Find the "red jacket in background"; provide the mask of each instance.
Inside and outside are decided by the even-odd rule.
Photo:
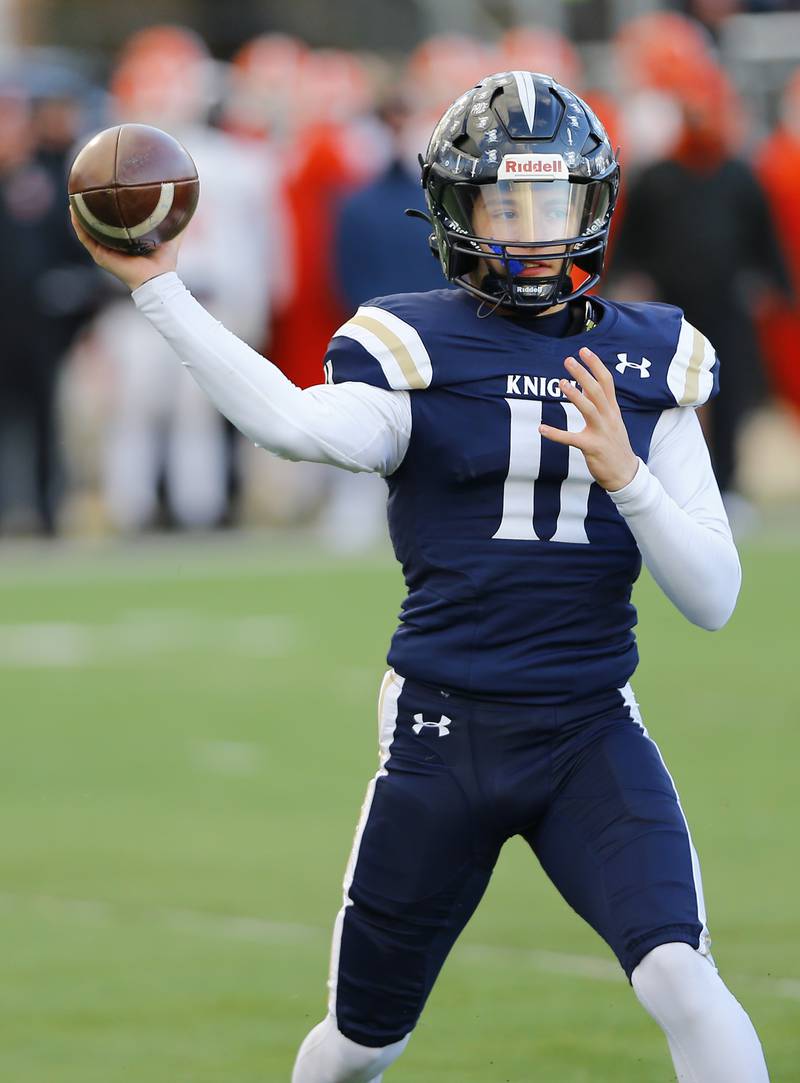
[[[768,199],[792,282],[794,302],[780,300],[759,318],[758,327],[763,353],[778,393],[800,413],[800,200],[797,193],[797,178],[800,173],[800,139],[779,128],[762,146],[755,164],[757,173]]]
[[[305,130],[298,146],[298,156],[287,177],[284,197],[289,219],[287,232],[292,251],[292,282],[285,303],[274,321],[270,356],[296,385],[305,387],[322,383],[324,354],[332,334],[350,314],[344,311],[335,289],[333,258],[333,233],[338,205],[344,195],[371,175],[376,167],[371,163],[369,142],[354,127],[325,123]]]

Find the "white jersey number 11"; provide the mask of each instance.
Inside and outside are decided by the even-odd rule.
[[[509,470],[504,484],[502,521],[493,538],[517,540],[546,540],[571,543],[588,543],[585,525],[590,490],[594,480],[579,449],[569,446],[568,473],[560,488],[560,507],[554,535],[549,539],[541,539],[534,529],[534,493],[540,472],[542,439],[537,427],[542,423],[542,401],[510,398],[505,400],[510,410],[510,451]],[[584,428],[584,420],[578,409],[571,402],[558,403],[566,416],[566,430],[576,432]]]

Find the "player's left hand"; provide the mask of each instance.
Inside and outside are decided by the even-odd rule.
[[[553,442],[576,447],[583,453],[589,470],[599,485],[611,492],[621,489],[632,480],[638,470],[638,460],[631,446],[616,397],[613,376],[595,353],[585,346],[579,352],[582,363],[572,356],[565,359],[565,366],[571,378],[580,385],[581,391],[566,379],[559,381],[562,394],[575,405],[585,419],[585,428],[578,432],[570,432],[543,424],[538,427],[541,435]]]

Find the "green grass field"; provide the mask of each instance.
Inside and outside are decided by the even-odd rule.
[[[9,1083],[287,1083],[297,1043],[323,1012],[330,926],[339,904],[341,878],[364,788],[375,767],[375,699],[402,587],[390,560],[335,561],[273,542],[194,543],[178,539],[110,552],[7,551],[0,566],[2,717],[0,869],[0,1080]],[[800,1080],[800,932],[798,839],[800,736],[797,612],[798,546],[745,547],[745,589],[730,627],[712,637],[686,624],[645,580],[638,589],[643,663],[634,683],[646,721],[676,778],[700,853],[717,962],[760,1029],[775,1083]],[[521,843],[506,848],[486,899],[448,963],[407,1054],[387,1076],[387,1083],[653,1083],[674,1078],[660,1034],[638,1005],[607,949],[558,898]]]

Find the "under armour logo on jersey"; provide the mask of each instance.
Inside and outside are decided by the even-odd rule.
[[[628,361],[628,357],[627,353],[618,353],[617,355],[619,362],[615,367],[616,371],[622,374],[628,368],[638,369],[640,378],[649,378],[650,374],[649,370],[652,363],[648,358],[642,357],[641,363]]]
[[[439,721],[433,722],[424,721],[422,713],[418,713],[414,715],[414,725],[411,727],[417,736],[424,728],[433,728],[438,730],[439,737],[443,737],[449,735],[449,728],[452,723],[451,719],[442,715]]]

